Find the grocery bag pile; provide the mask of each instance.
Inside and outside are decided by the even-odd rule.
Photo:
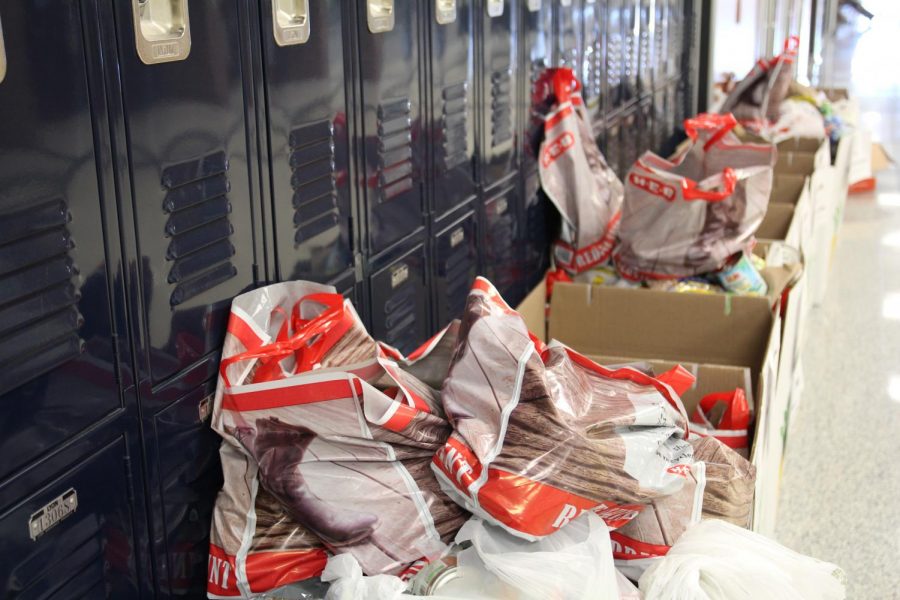
[[[607,368],[557,342],[542,343],[486,279],[475,280],[462,317],[407,357],[370,336],[350,302],[328,287],[306,282],[275,283],[234,299],[221,363],[212,426],[220,434],[224,484],[217,499],[212,523],[208,591],[210,598],[268,598],[391,599],[416,595],[449,598],[581,598],[756,597],[758,573],[767,568],[804,598],[842,598],[838,568],[793,553],[742,529],[750,524],[755,472],[749,461],[709,432],[697,435],[678,395],[693,384],[693,376],[682,368],[655,374],[638,365]],[[728,558],[717,544],[734,546],[735,558]],[[746,570],[739,550],[756,558]],[[718,592],[742,588],[744,595]]]

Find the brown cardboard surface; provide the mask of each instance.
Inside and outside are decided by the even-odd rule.
[[[880,143],[874,143],[872,146],[872,170],[874,174],[889,167],[894,162]]]
[[[598,355],[587,355],[590,359],[604,366],[619,366],[629,363],[644,363],[649,365],[655,375],[659,375],[679,365],[694,374],[696,381],[693,387],[680,396],[688,415],[692,413],[702,398],[708,394],[731,391],[737,388],[744,389],[751,407],[753,407],[752,384],[750,368],[672,361],[656,360]]]
[[[775,240],[785,240],[794,217],[795,208],[792,204],[780,203],[770,203],[765,216],[761,224],[756,233],[756,237],[760,239]]]
[[[774,177],[772,192],[770,198],[770,203],[796,205],[800,198],[803,187],[806,183],[807,177],[800,174],[779,174]]]
[[[548,335],[585,354],[614,356],[634,356],[649,359],[674,360],[752,368],[755,377],[759,374],[773,323],[773,316],[768,299],[743,296],[683,294],[643,289],[609,288],[560,283],[554,289],[549,322]]]
[[[546,278],[542,278],[541,282],[533,289],[519,305],[515,310],[522,316],[531,332],[540,339],[545,342],[547,341],[546,320]]]
[[[817,166],[816,152],[779,152],[775,168],[775,175],[789,174],[811,175]]]

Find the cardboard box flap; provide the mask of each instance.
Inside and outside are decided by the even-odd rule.
[[[787,204],[796,205],[800,199],[804,188],[807,182],[807,176],[800,174],[779,174],[774,177],[772,191],[769,199],[770,204]]]
[[[755,378],[764,358],[773,318],[768,299],[740,296],[683,294],[643,289],[605,288],[578,284],[556,284],[552,299],[548,335],[585,354],[613,356],[639,356],[647,359],[682,360],[693,362],[748,367],[754,370]]]
[[[774,304],[784,291],[798,280],[802,274],[803,270],[803,266],[799,264],[787,264],[780,266],[767,266],[761,273],[767,284],[768,288],[767,298]]]
[[[795,174],[808,175],[812,174],[816,167],[816,154],[811,152],[780,152],[775,167],[775,171],[776,175],[783,174]]]
[[[761,239],[780,240],[785,240],[790,229],[794,217],[795,207],[790,204],[774,204],[770,203],[765,216],[756,233],[756,237]]]

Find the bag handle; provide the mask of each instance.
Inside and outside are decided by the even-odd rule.
[[[269,381],[281,378],[281,371],[277,363],[294,353],[297,362],[295,373],[311,370],[332,347],[339,341],[352,325],[351,315],[345,309],[343,296],[339,294],[317,293],[303,297],[295,306],[292,312],[295,316],[295,331],[290,337],[261,347],[256,350],[245,352],[223,359],[220,365],[220,373],[227,388],[231,386],[227,373],[228,367],[239,362],[256,359],[261,361],[256,377],[261,381]],[[318,316],[308,320],[299,319],[299,306],[305,302],[313,302],[324,305],[326,309]]]
[[[725,168],[722,173],[722,189],[718,191],[700,189],[697,182],[693,180],[685,178],[681,180],[682,195],[685,200],[700,200],[714,202],[722,201],[731,196],[734,192],[737,182],[737,176],[733,168]]]
[[[713,136],[703,145],[703,150],[707,151],[720,140],[729,132],[733,130],[738,124],[737,120],[733,114],[729,113],[719,114],[703,113],[693,117],[689,118],[684,121],[684,127],[686,135],[691,139],[696,142],[699,136],[700,131],[714,131]]]
[[[581,90],[581,84],[574,75],[574,71],[570,68],[561,68],[553,69],[552,83],[555,96],[558,104],[562,104],[571,100],[571,93]]]

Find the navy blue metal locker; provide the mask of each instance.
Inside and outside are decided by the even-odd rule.
[[[353,219],[354,192],[350,145],[352,118],[347,87],[352,85],[352,64],[344,41],[352,36],[354,21],[347,17],[347,6],[339,0],[327,2],[277,2],[261,0],[259,4],[266,125],[264,179],[266,230],[273,233],[274,267],[269,277],[280,281],[302,279],[334,284],[342,293],[356,287],[355,252],[359,242],[351,226]]]
[[[626,50],[625,29],[625,0],[606,0],[606,55],[605,86],[604,93],[606,114],[612,114],[621,109],[625,102],[624,90]]]
[[[654,26],[652,78],[654,89],[659,89],[664,85],[668,78],[666,71],[668,56],[668,47],[667,45],[669,24],[668,21],[668,0],[655,0],[653,19]]]
[[[480,181],[482,188],[488,190],[513,173],[518,166],[517,103],[518,56],[517,51],[517,18],[518,2],[511,0],[480,0],[480,33],[477,46],[480,55],[477,66],[480,80],[480,98],[482,138],[480,149],[482,159]]]
[[[494,188],[485,198],[482,208],[483,245],[482,252],[483,261],[482,272],[494,285],[508,303],[515,307],[524,296],[527,289],[527,282],[523,276],[522,263],[522,234],[524,215],[521,199],[524,191],[518,174],[513,174]]]
[[[655,39],[655,0],[638,0],[639,39],[638,50],[638,90],[641,95],[652,92],[653,82]]]
[[[624,149],[622,145],[622,125],[621,114],[607,118],[606,125],[605,145],[601,148],[608,164],[616,173],[621,180],[623,173],[628,170],[624,167],[626,162]]]
[[[654,103],[655,95],[652,94],[642,97],[637,109],[637,130],[634,132],[638,137],[637,149],[634,158],[636,159],[647,150],[656,150],[655,135],[655,122]]]
[[[115,123],[122,196],[120,205],[126,225],[129,281],[143,429],[157,593],[161,597],[197,597],[205,592],[209,527],[214,498],[222,482],[218,454],[219,441],[206,422],[216,381],[218,357],[233,297],[257,284],[258,206],[258,174],[253,171],[257,139],[252,105],[244,101],[252,95],[247,47],[251,29],[247,3],[236,0],[166,0],[143,2],[114,2],[114,28],[109,37],[118,43],[119,69],[110,73],[111,84],[120,88],[123,111]]]
[[[4,598],[135,598],[147,595],[140,578],[147,575],[137,413],[133,395],[124,390],[133,386],[123,304],[124,296],[115,191],[109,167],[110,153],[107,109],[103,93],[96,6],[93,1],[59,0],[51,3],[26,0],[9,0],[0,4],[0,374],[0,595]]]
[[[686,15],[684,13],[684,0],[660,0],[667,3],[667,47],[666,74],[668,78],[675,78],[679,76],[683,67],[684,47],[686,37],[685,30]]]
[[[390,344],[405,354],[409,354],[430,337],[432,333],[429,297],[429,263],[423,236],[411,238],[396,246],[371,264],[372,271],[369,280],[371,302],[370,331],[375,339]]]
[[[654,93],[653,105],[654,113],[653,145],[650,149],[657,153],[661,152],[672,132],[668,128],[669,118],[669,110],[667,94],[667,87],[664,86],[657,89]]]
[[[628,105],[636,100],[640,90],[640,50],[641,34],[640,11],[641,0],[620,0],[621,14],[623,33],[623,58],[622,105]]]
[[[521,164],[522,172],[529,173],[537,170],[536,158],[543,135],[543,116],[549,108],[544,95],[546,90],[542,85],[539,90],[537,83],[547,68],[552,66],[552,53],[553,21],[552,0],[530,0],[522,11],[521,40],[521,56],[522,55],[519,99],[518,106],[521,122],[519,126],[523,136]]]
[[[627,110],[619,117],[620,151],[620,178],[624,178],[625,174],[630,170],[633,164],[640,154],[642,150],[643,136],[640,127],[640,106],[633,106]]]
[[[591,119],[595,135],[599,133],[604,114],[603,105],[603,90],[604,86],[606,51],[606,31],[601,0],[584,0],[582,21],[584,33],[581,71],[579,75],[583,85],[583,95],[587,112]]]
[[[429,169],[428,184],[432,222],[430,239],[431,277],[434,330],[461,316],[470,287],[478,270],[477,234],[475,204],[477,196],[476,167],[475,39],[474,24],[477,8],[473,0],[456,0],[452,2],[428,3],[429,10],[423,11],[428,33],[428,143]]]
[[[478,274],[477,221],[477,214],[470,210],[456,219],[446,220],[443,228],[432,235],[433,243],[433,260],[432,283],[434,302],[435,330],[442,328],[455,318],[461,318],[471,285]]]
[[[525,241],[522,272],[524,283],[521,293],[525,294],[538,284],[550,266],[550,242],[559,233],[560,221],[558,213],[551,205],[542,191],[539,177],[537,172],[531,172],[524,175],[524,212],[525,216],[523,237]]]
[[[364,198],[369,254],[376,255],[425,226],[424,144],[422,139],[423,105],[420,84],[423,78],[420,19],[423,2],[416,0],[356,0],[360,88],[361,124],[356,140],[363,157],[361,178]]]
[[[582,24],[583,0],[553,0],[555,11],[553,19],[555,30],[554,35],[555,41],[554,60],[555,66],[567,67],[573,69],[578,77],[580,77],[582,63],[584,30]]]

